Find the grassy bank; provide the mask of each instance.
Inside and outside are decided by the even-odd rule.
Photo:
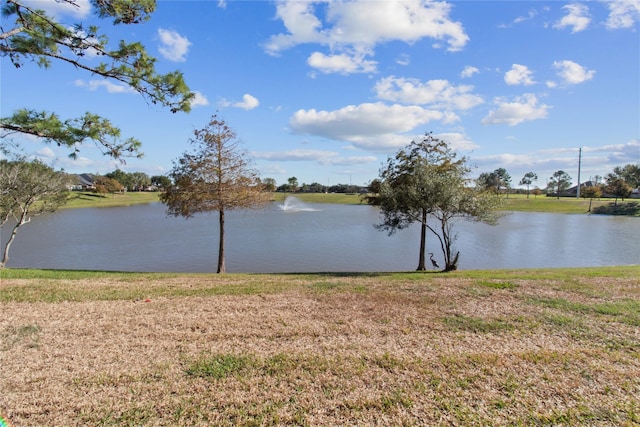
[[[543,212],[578,214],[583,214],[589,211],[590,201],[585,199],[567,198],[558,199],[544,196],[526,198],[526,195],[511,195],[504,199],[504,209],[508,211]],[[103,207],[124,206],[143,203],[158,202],[159,193],[143,192],[131,192],[122,194],[102,196],[93,193],[73,192],[70,201],[66,207],[70,208],[89,207]],[[356,194],[328,193],[296,193],[295,197],[306,203],[353,204],[363,204],[360,196]],[[640,205],[637,200],[627,200],[617,202],[620,208],[618,214],[634,216],[640,216]],[[614,213],[609,207],[614,201],[607,199],[601,199],[591,201],[591,207],[593,211],[602,210],[598,213]],[[282,202],[290,194],[280,193],[274,193],[273,197],[274,201]]]
[[[424,273],[241,275],[112,273],[5,269],[0,284],[0,415],[16,425],[547,425],[637,425],[640,421],[640,266],[575,269],[472,271],[450,274]]]
[[[112,194],[104,195],[88,192],[72,192],[69,197],[69,201],[64,208],[106,207],[127,206],[131,205],[158,202],[160,193],[156,192],[130,192],[119,194]]]

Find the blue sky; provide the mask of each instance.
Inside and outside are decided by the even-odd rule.
[[[281,185],[294,175],[300,183],[350,183],[362,185],[377,177],[381,165],[395,152],[428,131],[445,140],[476,167],[474,175],[504,166],[511,175],[515,186],[527,171],[538,173],[537,185],[543,189],[552,173],[562,168],[578,181],[578,147],[583,148],[581,181],[611,172],[612,167],[640,161],[640,0],[572,2],[548,1],[466,1],[434,2],[422,0],[244,1],[160,1],[150,21],[141,25],[112,27],[108,22],[95,21],[87,0],[78,0],[79,8],[71,11],[50,0],[33,0],[67,23],[98,23],[114,45],[118,40],[141,41],[156,58],[159,72],[180,70],[197,97],[190,114],[176,113],[146,103],[142,97],[118,85],[56,62],[46,71],[29,62],[17,71],[5,58],[1,58],[1,116],[21,107],[51,110],[65,118],[79,116],[88,111],[102,115],[121,128],[123,136],[142,140],[145,157],[121,164],[102,156],[90,143],[82,147],[78,161],[67,159],[68,150],[27,140],[22,141],[25,152],[67,172],[107,173],[117,168],[155,175],[168,173],[174,160],[187,150],[194,130],[203,128],[215,112],[235,130],[263,178],[274,178]]]

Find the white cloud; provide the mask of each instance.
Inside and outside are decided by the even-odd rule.
[[[407,54],[400,54],[397,58],[395,62],[399,65],[404,66],[408,66],[410,63],[410,56]]]
[[[438,111],[428,110],[418,106],[387,105],[382,103],[366,103],[358,105],[350,105],[334,111],[300,110],[296,111],[290,119],[290,125],[293,131],[297,133],[317,135],[333,139],[351,141],[355,138],[410,131],[417,126],[433,120],[440,120],[444,118],[444,114]]]
[[[244,94],[242,100],[242,101],[232,104],[233,107],[240,108],[246,110],[251,110],[256,108],[259,104],[259,100],[253,96],[249,94]]]
[[[615,144],[598,147],[583,147],[583,153],[601,152],[608,153],[608,160],[615,163],[629,163],[636,164],[640,162],[640,140],[634,139],[622,144]]]
[[[394,76],[381,79],[377,82],[374,88],[377,97],[384,100],[409,104],[416,104],[429,105],[435,108],[440,108],[452,110],[465,110],[483,103],[482,97],[472,94],[473,86],[467,85],[454,86],[448,80],[430,80],[424,83],[416,79],[404,78],[398,78]]]
[[[192,44],[187,38],[182,36],[175,31],[158,28],[158,34],[161,43],[159,50],[163,57],[174,62],[185,62],[189,48]]]
[[[513,178],[515,184],[526,172],[533,171],[540,177],[533,186],[544,188],[546,179],[558,170],[565,170],[573,177],[577,179],[577,165],[578,147],[557,147],[559,148],[539,150],[523,154],[517,154],[505,153],[497,155],[481,156],[474,156],[473,160],[479,167],[478,172],[490,170],[500,167],[506,168]],[[583,147],[582,168],[581,178],[583,182],[595,175],[606,176],[614,167],[630,163],[636,163],[640,161],[640,140],[635,139],[625,143],[591,147]]]
[[[207,98],[201,93],[197,91],[194,91],[195,96],[191,102],[191,107],[204,106],[210,105],[209,104],[209,102]]]
[[[535,9],[531,9],[526,16],[520,16],[515,19],[514,18],[514,23],[517,24],[533,19],[538,13]]]
[[[222,99],[219,103],[219,107],[229,107],[229,106],[246,110],[250,110],[254,109],[259,106],[259,100],[253,96],[249,94],[244,94],[242,100],[243,101],[234,102],[228,101],[230,100]]]
[[[531,85],[536,84],[532,77],[532,71],[526,66],[518,64],[513,64],[511,70],[505,73],[504,80],[509,85]]]
[[[89,0],[74,0],[73,4],[55,0],[25,0],[21,2],[30,7],[34,7],[43,10],[54,17],[58,17],[66,15],[72,16],[75,18],[85,18],[91,13],[91,5]]]
[[[619,29],[630,28],[634,26],[636,22],[640,21],[640,0],[609,0],[604,2],[608,7],[610,12],[606,24],[607,28],[612,29]]]
[[[314,3],[310,1],[308,2],[296,2],[278,1],[276,8],[276,14],[277,18],[281,19],[288,32],[287,34],[278,34],[271,37],[268,43],[264,46],[267,52],[271,54],[275,54],[299,44],[308,43],[316,43],[327,44],[329,40],[321,29],[322,23],[314,14]]]
[[[508,28],[512,27],[516,24],[519,24],[526,21],[533,19],[538,13],[535,9],[531,9],[526,16],[520,16],[515,18],[512,23],[506,24],[501,24],[497,27],[502,28]]]
[[[324,73],[340,73],[344,74],[357,73],[366,73],[375,72],[377,62],[364,59],[363,55],[350,56],[346,54],[328,55],[318,52],[314,52],[307,60],[308,65],[319,70]]]
[[[293,132],[301,134],[307,134],[335,140],[348,141],[357,147],[372,150],[380,150],[388,148],[395,148],[406,145],[410,139],[405,135],[401,135],[427,123],[436,120],[446,122],[454,120],[457,116],[423,108],[419,106],[387,105],[383,103],[365,103],[358,105],[350,105],[334,111],[298,110],[291,117],[289,123]]]
[[[108,93],[133,93],[136,91],[128,86],[114,83],[108,80],[95,80],[85,81],[80,79],[76,79],[74,83],[77,87],[83,87],[88,89],[91,91],[95,91],[100,88],[104,88]]]
[[[572,33],[576,33],[585,30],[588,26],[591,20],[589,16],[589,10],[587,6],[579,3],[564,5],[563,8],[568,13],[559,22],[554,25],[554,28],[562,29],[565,28],[570,27]]]
[[[448,143],[451,148],[455,151],[469,151],[479,147],[476,143],[471,140],[468,136],[462,133],[454,132],[450,132],[448,133],[442,133],[434,134],[435,137],[444,141]]]
[[[271,36],[264,46],[267,52],[274,55],[299,44],[312,43],[328,46],[331,52],[323,58],[338,58],[346,53],[350,56],[356,58],[360,55],[360,63],[364,63],[364,56],[372,54],[375,46],[379,43],[391,41],[401,41],[412,43],[425,38],[432,38],[439,42],[446,41],[450,51],[462,50],[469,38],[464,31],[461,23],[452,21],[449,17],[451,5],[444,2],[434,2],[426,0],[384,1],[353,0],[329,2],[321,1],[278,1],[276,15],[283,22],[287,32]],[[366,61],[371,66],[376,66],[374,61]],[[346,72],[344,68],[339,67],[340,72]],[[324,59],[316,56],[316,60]]]
[[[36,151],[35,153],[35,157],[37,157],[37,158],[45,163],[49,160],[57,158],[56,157],[56,155],[53,150],[49,147],[42,147],[42,148]]]
[[[465,67],[461,73],[460,76],[463,78],[469,78],[473,76],[475,74],[479,73],[479,69],[475,67],[471,66],[465,66]]]
[[[595,74],[595,70],[588,70],[582,66],[570,60],[564,60],[562,61],[556,61],[553,63],[553,67],[559,70],[558,75],[568,84],[577,84],[582,83],[593,78]]]
[[[534,94],[526,94],[516,98],[512,103],[500,98],[496,100],[498,107],[494,110],[490,111],[488,115],[482,120],[482,124],[488,125],[493,124],[506,124],[512,126],[528,121],[546,118],[549,106],[544,104],[538,104],[538,100]]]

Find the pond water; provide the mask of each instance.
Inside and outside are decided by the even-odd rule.
[[[166,217],[164,204],[153,203],[128,207],[67,209],[45,217],[38,217],[21,228],[11,248],[8,267],[159,272],[215,272],[217,263],[218,213],[201,215],[190,219]],[[286,204],[275,203],[262,210],[228,212],[226,223],[226,267],[228,272],[347,272],[400,271],[415,270],[418,261],[419,227],[415,226],[390,236],[373,228],[380,220],[378,209],[368,206],[317,204],[306,205],[293,199]],[[640,264],[640,218],[514,212],[502,218],[497,226],[461,221],[454,226],[458,236],[455,246],[461,253],[459,269],[577,267]],[[442,265],[440,245],[434,235],[427,234],[427,248]],[[3,246],[10,230],[3,226],[1,238]]]

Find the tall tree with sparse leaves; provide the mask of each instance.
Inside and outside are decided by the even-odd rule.
[[[530,195],[529,189],[531,184],[538,179],[538,177],[536,173],[532,172],[527,172],[520,181],[518,185],[526,185],[527,189],[527,200],[529,197],[529,193]]]
[[[169,175],[174,183],[161,194],[160,199],[167,206],[167,214],[189,218],[202,212],[219,211],[219,245],[217,273],[225,273],[225,214],[230,210],[262,207],[271,200],[271,195],[261,183],[257,173],[251,166],[248,154],[242,149],[234,131],[221,119],[214,115],[206,127],[194,132],[194,138],[190,141],[195,147],[194,152],[186,152],[176,161]]]
[[[62,172],[58,172],[38,161],[29,162],[23,159],[12,161],[0,160],[0,228],[14,221],[7,241],[4,247],[0,268],[4,268],[9,259],[9,250],[16,237],[20,227],[30,222],[32,218],[47,213],[54,212],[68,201],[67,193],[68,176]]]
[[[108,37],[95,26],[86,27],[79,23],[74,24],[61,22],[37,7],[37,2],[16,0],[4,0],[2,8],[3,19],[11,24],[11,28],[0,28],[0,55],[8,58],[16,68],[24,67],[26,61],[34,62],[41,68],[49,68],[53,63],[70,65],[75,70],[80,70],[124,84],[141,94],[148,102],[167,107],[173,112],[183,111],[188,112],[194,95],[185,84],[182,73],[177,71],[164,74],[157,73],[155,66],[156,59],[148,54],[140,42],[127,43],[123,40],[115,47],[110,47]],[[0,119],[0,136],[4,139],[14,135],[27,135],[38,138],[46,143],[52,143],[71,148],[70,157],[76,158],[82,142],[92,140],[104,154],[120,160],[126,157],[141,157],[140,142],[134,138],[121,139],[120,130],[107,119],[89,112],[78,118],[62,118],[53,112],[35,110],[27,107]],[[147,21],[157,5],[155,0],[90,0],[95,13],[100,19],[111,20],[113,24],[135,24]],[[56,0],[77,7],[77,0]]]
[[[553,174],[549,180],[547,189],[554,193],[559,200],[561,194],[562,193],[570,188],[572,177],[566,172],[562,170],[558,170]]]
[[[369,203],[379,206],[383,217],[383,222],[375,227],[391,234],[414,223],[421,224],[419,258],[417,270],[426,270],[425,256],[426,248],[426,230],[431,231],[438,240],[441,248],[444,260],[443,272],[457,269],[460,253],[454,251],[453,245],[456,239],[453,226],[457,218],[494,224],[498,216],[495,210],[501,200],[478,188],[468,186],[469,181],[466,177],[469,171],[464,157],[459,159],[446,142],[427,134],[421,142],[413,142],[387,161],[386,165],[381,169],[378,194],[369,195],[365,198]],[[435,224],[430,223],[430,218]]]

